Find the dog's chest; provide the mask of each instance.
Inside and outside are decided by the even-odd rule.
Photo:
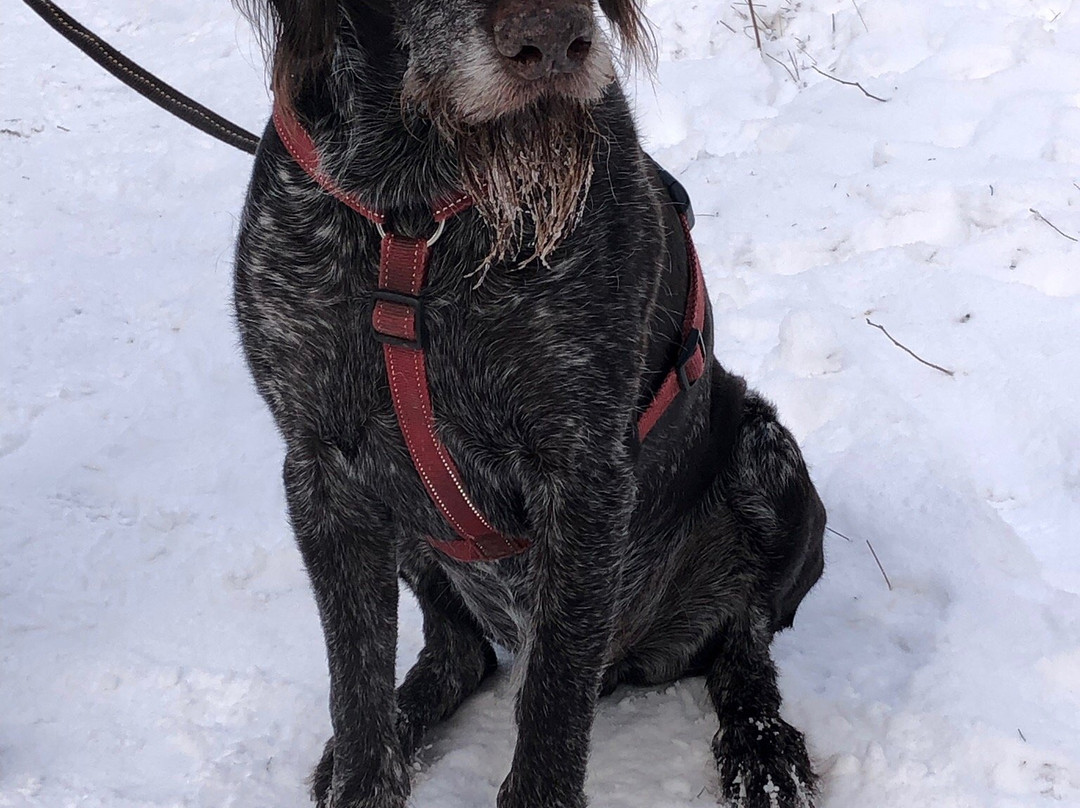
[[[477,505],[505,532],[528,531],[528,495],[550,474],[572,467],[597,406],[601,407],[614,359],[629,355],[633,335],[605,328],[614,301],[588,272],[596,270],[573,252],[554,265],[497,266],[478,276],[483,251],[472,240],[476,221],[455,221],[431,252],[428,281],[423,291],[424,359],[438,436],[451,452]],[[359,478],[387,503],[408,532],[454,537],[426,495],[409,458],[394,412],[383,351],[371,325],[372,294],[378,283],[378,251],[372,228],[342,208],[330,208],[330,215],[299,232],[284,221],[273,227],[253,227],[244,235],[237,276],[237,306],[246,348],[260,390],[268,401],[287,440],[315,437],[340,449],[354,464]]]
[[[528,584],[528,565],[525,557],[501,561],[496,564],[444,564],[444,569],[452,584],[489,639],[510,650],[516,652],[527,646],[530,634],[530,621],[533,608],[532,589]]]

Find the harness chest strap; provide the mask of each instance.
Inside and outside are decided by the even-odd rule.
[[[446,221],[473,204],[465,193],[434,204],[432,213],[438,229],[426,240],[383,232],[384,214],[363,204],[358,198],[342,189],[320,167],[319,151],[294,114],[275,104],[273,119],[277,133],[292,157],[320,187],[377,226],[382,237],[378,283],[371,318],[374,335],[382,344],[391,395],[399,426],[414,465],[431,500],[461,540],[443,541],[427,536],[428,544],[458,561],[491,561],[522,553],[530,546],[527,539],[506,537],[494,529],[466,492],[462,477],[444,443],[438,438],[427,376],[423,345],[424,325],[422,292],[426,282],[431,246],[441,234]],[[687,216],[680,213],[686,240],[691,277],[683,328],[683,347],[675,367],[667,376],[637,425],[638,437],[642,442],[680,393],[700,378],[706,365],[701,337],[705,307],[704,287],[700,266],[691,241]]]
[[[493,528],[467,494],[459,471],[445,446],[437,436],[422,344],[423,314],[421,294],[425,283],[429,259],[429,241],[388,233],[382,239],[378,286],[372,311],[372,324],[375,335],[382,343],[390,390],[399,425],[415,467],[432,501],[461,539],[457,541],[440,541],[428,536],[428,543],[458,561],[495,560],[523,552],[530,546],[527,540],[503,536]]]

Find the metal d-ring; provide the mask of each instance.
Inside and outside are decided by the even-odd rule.
[[[426,240],[426,244],[429,248],[436,243],[443,234],[446,222],[445,220],[438,220],[436,229],[432,235]],[[381,222],[374,222],[380,238],[385,238],[387,233]]]

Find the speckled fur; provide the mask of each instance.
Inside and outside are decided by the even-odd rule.
[[[499,808],[580,808],[596,698],[621,683],[650,684],[704,674],[721,723],[714,743],[725,797],[741,808],[809,806],[815,781],[801,734],[779,718],[780,698],[768,645],[821,573],[824,512],[794,441],[769,405],[713,360],[640,448],[631,427],[676,353],[688,277],[677,219],[637,138],[619,85],[610,83],[590,110],[598,133],[595,169],[581,222],[544,264],[497,262],[478,288],[469,274],[489,252],[489,233],[475,208],[453,219],[432,254],[427,292],[429,378],[440,435],[456,460],[472,496],[498,530],[534,541],[528,554],[496,563],[458,564],[430,549],[422,537],[454,538],[417,479],[396,422],[381,352],[368,324],[380,243],[372,225],[318,188],[288,156],[271,126],[260,147],[242,223],[236,266],[236,312],[250,368],[287,445],[284,479],[291,522],[314,589],[327,644],[333,735],[312,779],[314,799],[326,808],[402,808],[409,792],[408,761],[428,728],[449,716],[495,667],[494,642],[516,651],[523,681],[517,695],[518,739],[511,770],[498,795]],[[435,0],[402,0],[397,29],[371,4],[345,1],[329,57],[297,89],[294,102],[339,183],[390,214],[398,232],[422,234],[431,228],[427,205],[458,183],[453,151],[424,116],[403,113],[397,99],[406,70],[429,66],[450,52],[421,12]],[[399,689],[394,687],[399,575],[413,591],[423,612],[426,647]],[[303,24],[302,6],[279,0],[273,9],[284,26]],[[444,0],[469,20],[489,0]],[[609,0],[602,9],[627,15],[634,7],[628,0]]]

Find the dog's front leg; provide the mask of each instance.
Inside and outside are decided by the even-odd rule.
[[[398,592],[394,532],[386,514],[351,475],[347,459],[332,446],[319,443],[313,447],[291,448],[286,459],[284,476],[290,516],[316,598],[326,641],[330,679],[330,712],[334,734],[313,777],[313,797],[320,808],[402,808],[409,792],[409,779],[395,728],[394,689]]]
[[[423,615],[424,646],[397,693],[397,724],[403,752],[408,759],[417,751],[427,730],[450,716],[497,666],[495,651],[485,638],[481,629],[440,567],[423,552],[405,552],[400,565],[402,577],[415,595]]]
[[[633,482],[629,475],[617,480],[606,475],[604,480],[575,480],[560,490],[548,488],[544,522],[534,547],[533,572],[536,597],[527,647],[526,673],[517,704],[518,737],[511,770],[499,793],[498,808],[582,808],[586,803],[583,787],[594,711],[613,626],[613,610],[619,583],[619,554],[626,536]]]

